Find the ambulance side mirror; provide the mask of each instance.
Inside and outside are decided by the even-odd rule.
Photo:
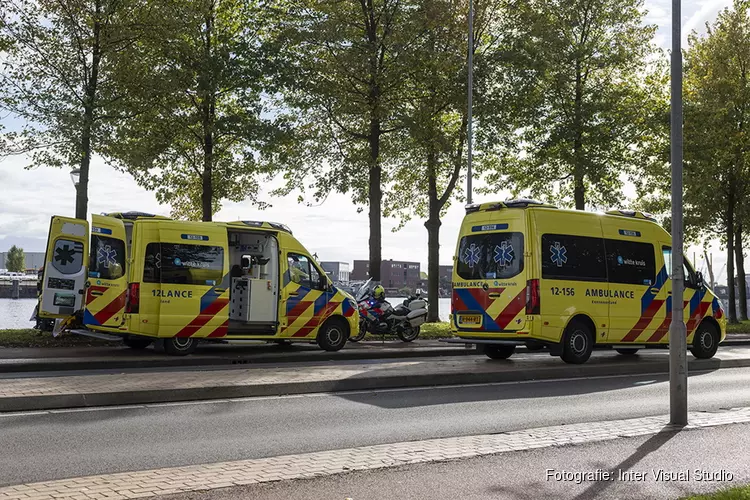
[[[696,287],[701,290],[705,288],[705,284],[704,279],[702,274],[699,270],[695,275],[696,277]]]

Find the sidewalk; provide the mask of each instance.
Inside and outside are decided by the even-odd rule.
[[[681,429],[668,425],[666,416],[566,425],[495,434],[426,440],[266,458],[76,478],[0,488],[0,500],[39,500],[63,498],[86,500],[106,498],[115,500],[173,495],[177,498],[199,498],[191,492],[210,492],[200,498],[325,498],[379,499],[384,498],[565,498],[661,498],[685,495],[697,490],[704,491],[750,481],[750,458],[739,443],[747,443],[750,438],[750,408],[738,408],[716,413],[690,413],[690,425]],[[649,476],[660,469],[676,477],[674,481],[622,478],[620,472]],[[711,472],[714,480],[706,482],[696,480],[695,468]],[[392,467],[456,460],[468,460],[386,471]],[[285,481],[329,476],[328,481]],[[367,474],[335,476],[350,471],[372,471]],[[687,482],[676,478],[684,471],[688,471]],[[577,481],[576,474],[588,473],[588,479]],[[730,424],[741,424],[713,431],[705,430]],[[284,481],[273,488],[261,484]],[[637,438],[624,443],[620,438]],[[561,480],[555,479],[555,473],[561,473]],[[372,479],[378,473],[384,480]]]
[[[483,356],[467,356],[445,359],[437,358],[382,362],[323,363],[242,369],[138,372],[67,376],[29,377],[3,377],[0,387],[0,411],[18,411],[212,399],[227,399],[243,397],[425,386],[503,382],[614,375],[668,373],[668,351],[652,351],[633,357],[620,356],[610,351],[596,353],[585,365],[567,365],[558,358],[543,354],[519,354],[506,361],[492,361]],[[725,347],[711,360],[697,360],[688,355],[689,370],[696,371],[750,366],[750,349]]]

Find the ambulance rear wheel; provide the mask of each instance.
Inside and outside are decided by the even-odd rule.
[[[170,355],[181,356],[188,355],[195,351],[198,342],[193,338],[189,337],[174,337],[172,338],[164,339],[164,348],[166,353]]]
[[[342,320],[335,318],[331,318],[321,328],[317,337],[317,342],[320,347],[327,351],[337,351],[343,348],[348,339],[348,325]]]
[[[693,342],[690,350],[694,357],[701,359],[709,359],[713,357],[718,349],[719,339],[720,338],[714,326],[704,321],[698,328],[694,336]]]
[[[484,354],[488,357],[492,359],[506,359],[513,355],[515,351],[515,345],[496,345],[488,344],[483,346]]]
[[[569,324],[565,331],[563,338],[562,353],[561,357],[564,362],[571,364],[581,364],[586,362],[590,357],[593,350],[593,335],[588,325],[581,321],[575,320]]]
[[[636,354],[639,350],[638,348],[617,348],[616,350],[619,354],[627,356],[631,356]]]
[[[133,349],[140,350],[146,349],[148,347],[153,343],[152,339],[145,338],[139,337],[126,337],[122,340],[126,346]]]

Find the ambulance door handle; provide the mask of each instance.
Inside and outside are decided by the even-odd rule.
[[[227,289],[219,288],[215,288],[214,291],[220,294],[224,293],[226,290]]]
[[[103,292],[99,291],[92,291],[91,294],[93,296],[99,296],[103,295]]]
[[[494,292],[489,294],[488,293],[489,298],[499,298],[501,295],[501,293]]]
[[[655,295],[659,293],[659,289],[657,288],[650,288],[650,292]]]
[[[299,295],[298,292],[289,292],[289,296],[297,296]]]

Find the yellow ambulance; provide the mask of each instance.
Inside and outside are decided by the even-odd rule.
[[[636,211],[612,211],[602,214],[558,209],[530,199],[468,205],[461,228],[454,258],[451,329],[460,340],[475,343],[491,359],[507,359],[519,344],[533,349],[547,348],[568,363],[585,363],[595,346],[610,346],[623,355],[632,355],[642,348],[664,346],[668,343],[672,308],[671,287],[671,237],[652,217]],[[720,301],[706,286],[701,275],[685,261],[684,317],[688,332],[687,343],[696,358],[711,358],[726,335],[726,320]]]
[[[184,355],[193,352],[198,341],[253,340],[283,342],[314,342],[327,351],[338,351],[358,329],[357,305],[353,297],[335,287],[326,274],[287,227],[278,223],[254,221],[220,222],[186,222],[135,212],[92,216],[91,232],[87,221],[57,216],[51,220],[39,306],[39,316],[46,319],[61,318],[68,324],[73,317],[84,328],[76,332],[118,335],[132,348],[145,348],[152,343],[169,354]]]

